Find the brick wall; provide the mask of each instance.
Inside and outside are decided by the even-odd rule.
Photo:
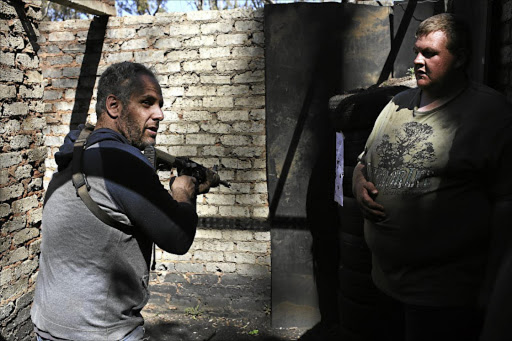
[[[12,4],[2,1],[0,5],[0,144],[0,277],[0,340],[29,340],[32,327],[30,320],[30,306],[38,265],[40,225],[42,209],[44,162],[48,149],[43,146],[43,131],[44,126],[42,73],[39,67],[37,36],[40,13],[40,1],[31,1],[27,4],[20,1]]]
[[[146,16],[109,18],[103,43],[103,33],[96,34],[90,30],[90,21],[80,20],[41,23],[41,50],[39,54],[44,77],[44,111],[48,124],[45,130],[45,143],[50,149],[45,177],[46,185],[56,167],[53,156],[62,142],[74,117],[75,101],[81,96],[76,85],[86,77],[97,77],[112,63],[128,60],[142,63],[154,70],[162,87],[165,119],[160,125],[157,147],[177,156],[186,156],[208,167],[218,165],[220,177],[231,183],[231,188],[216,188],[198,198],[198,212],[201,217],[239,221],[236,228],[202,225],[189,253],[180,257],[157,251],[158,266],[153,278],[154,293],[151,306],[157,309],[160,302],[191,306],[200,303],[213,309],[219,307],[236,310],[251,310],[257,304],[261,309],[270,299],[270,232],[266,229],[250,227],[252,221],[263,221],[268,214],[265,149],[265,115],[263,11],[237,9],[225,11],[207,11]],[[87,48],[94,53],[101,53],[97,70],[93,67],[83,68],[82,62],[89,56],[83,54]],[[88,120],[95,123],[95,92],[87,112]],[[214,282],[223,300],[205,285]],[[161,179],[166,187],[171,173],[160,172]],[[97,40],[94,50],[87,46],[87,39]],[[235,290],[246,292],[242,304]],[[227,285],[232,289],[220,293],[221,288]]]

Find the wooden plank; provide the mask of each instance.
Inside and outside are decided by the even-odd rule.
[[[117,12],[116,11],[115,4],[110,4],[103,2],[99,0],[50,0],[50,1],[84,12],[89,14],[98,15],[116,16]]]

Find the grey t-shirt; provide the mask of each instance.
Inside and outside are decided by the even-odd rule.
[[[488,254],[490,218],[493,202],[512,195],[512,112],[511,107],[500,94],[486,87],[471,83],[464,91],[448,103],[432,111],[417,112],[421,90],[416,88],[398,94],[382,111],[367,142],[361,162],[367,165],[368,180],[375,184],[379,192],[376,201],[384,206],[388,218],[381,222],[365,221],[365,237],[373,255],[372,275],[376,285],[390,296],[410,304],[441,306],[476,304],[484,273]]]
[[[120,340],[144,322],[140,312],[148,300],[149,263],[151,256],[151,247],[154,242],[165,251],[181,254],[185,253],[192,243],[197,225],[197,215],[192,205],[175,201],[162,185],[152,167],[139,150],[129,145],[124,137],[108,129],[99,129],[91,134],[83,158],[83,170],[91,187],[90,194],[102,209],[115,219],[133,227],[128,233],[105,224],[93,215],[77,195],[71,181],[72,146],[77,132],[71,132],[56,159],[59,165],[59,172],[55,173],[47,189],[43,211],[40,265],[31,315],[34,325],[40,330],[56,338],[75,340]]]

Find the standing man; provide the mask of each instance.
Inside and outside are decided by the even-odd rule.
[[[416,33],[414,68],[418,87],[398,94],[383,110],[376,121],[353,175],[353,191],[365,217],[365,237],[373,255],[372,277],[377,287],[391,298],[395,320],[403,322],[403,339],[409,341],[465,341],[478,340],[484,314],[478,300],[488,295],[509,234],[512,209],[512,108],[503,96],[486,86],[471,82],[466,76],[465,69],[470,53],[470,39],[467,27],[453,15],[445,13],[431,17],[421,23]],[[378,340],[387,340],[384,335]]]
[[[100,78],[97,95],[97,125],[82,147],[77,148],[75,143],[81,131],[71,131],[55,157],[58,167],[48,187],[43,210],[41,255],[34,302],[31,314],[38,340],[142,340],[144,335],[143,320],[140,312],[148,300],[149,266],[153,242],[168,253],[185,254],[193,242],[198,220],[195,207],[196,186],[194,177],[184,176],[176,177],[169,192],[162,186],[153,167],[141,152],[146,146],[154,145],[160,121],[164,118],[162,110],[163,101],[161,89],[153,73],[141,64],[123,62],[109,67]],[[114,223],[108,224],[97,218],[77,194],[79,185],[74,186],[76,174],[83,174],[83,184],[91,198]],[[209,182],[199,186],[199,192],[208,192]]]

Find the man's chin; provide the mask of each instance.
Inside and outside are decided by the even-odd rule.
[[[430,82],[424,79],[417,79],[417,81],[416,83],[418,88],[422,89],[423,90],[427,90],[430,86],[431,85]]]
[[[156,142],[156,140],[154,139],[145,139],[147,140],[143,140],[138,143],[134,144],[135,147],[142,151],[143,150],[147,147],[150,146],[155,146]]]

